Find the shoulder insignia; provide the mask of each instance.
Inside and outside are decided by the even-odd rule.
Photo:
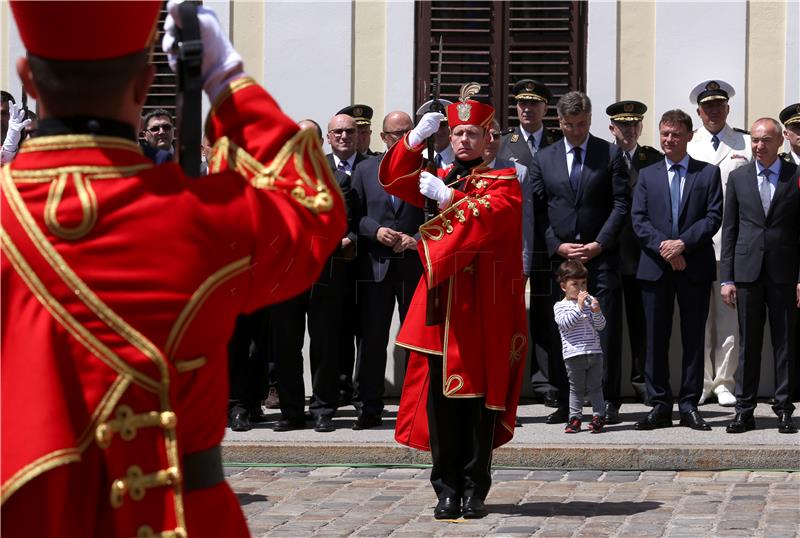
[[[519,135],[515,133],[511,135],[510,141],[511,143],[515,143],[518,142],[519,138]]]
[[[793,163],[792,155],[788,152],[782,152],[778,154],[778,157],[783,160],[790,163]]]
[[[744,134],[750,134],[750,132],[746,130],[734,127],[732,129],[737,132]]]

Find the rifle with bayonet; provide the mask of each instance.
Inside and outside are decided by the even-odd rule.
[[[196,2],[186,1],[177,6],[181,24],[177,29],[178,53],[178,67],[177,71],[178,93],[176,100],[178,131],[178,140],[177,149],[179,162],[186,175],[192,177],[200,175],[201,147],[202,59],[203,51]]]
[[[438,325],[444,321],[441,303],[441,287],[437,286],[428,290],[426,298],[426,325]],[[440,100],[443,47],[442,35],[439,39],[438,62],[438,67],[436,75],[431,85],[431,100],[430,112],[444,113],[444,108]],[[426,140],[427,152],[427,158],[426,171],[437,176],[437,166],[435,160],[435,144],[436,132]],[[434,199],[426,198],[424,207],[425,219],[429,221],[437,216],[439,212],[438,203]]]

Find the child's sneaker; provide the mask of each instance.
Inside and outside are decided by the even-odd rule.
[[[594,415],[590,423],[588,424],[587,429],[592,433],[597,433],[601,432],[605,424],[604,418],[598,415]]]
[[[565,428],[565,433],[578,433],[581,429],[581,419],[576,417],[572,417]]]

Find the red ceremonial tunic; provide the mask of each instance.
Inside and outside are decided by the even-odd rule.
[[[140,537],[145,536],[245,536],[249,533],[237,500],[226,482],[190,491],[183,464],[191,455],[219,445],[224,435],[228,392],[227,345],[237,315],[297,295],[311,285],[346,229],[344,204],[313,132],[300,130],[253,79],[239,78],[215,103],[206,128],[213,146],[209,177],[187,178],[176,164],[153,166],[133,141],[112,137],[77,135],[41,137],[24,143],[15,161],[1,170],[2,268],[2,536]]]
[[[527,347],[527,326],[523,290],[523,274],[519,253],[521,249],[521,191],[514,169],[493,170],[481,165],[460,182],[461,190],[455,190],[451,203],[437,217],[421,225],[418,247],[424,272],[396,341],[397,345],[411,350],[397,418],[395,437],[401,444],[429,451],[429,437],[426,407],[429,382],[441,383],[444,396],[455,398],[485,397],[485,407],[499,412],[494,435],[494,448],[512,439]],[[380,180],[386,191],[419,207],[425,204],[418,185],[422,162],[421,150],[408,147],[406,137],[391,148],[381,162]],[[444,324],[426,326],[426,299],[428,288],[441,285],[445,314]],[[429,380],[427,355],[441,355],[443,359],[443,379]],[[449,170],[439,170],[440,177],[444,178]]]

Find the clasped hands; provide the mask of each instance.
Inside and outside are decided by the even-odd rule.
[[[562,243],[557,250],[558,254],[567,259],[574,259],[585,263],[599,255],[602,252],[603,248],[601,244],[595,241],[587,244],[575,243]]]
[[[659,253],[665,261],[667,261],[675,271],[683,271],[686,267],[686,261],[682,254],[685,249],[685,245],[683,241],[679,239],[674,239],[672,240],[665,240],[660,243]]]
[[[387,227],[380,227],[377,231],[376,236],[377,240],[382,244],[393,249],[394,253],[399,253],[405,250],[416,248],[417,242],[413,237]]]

